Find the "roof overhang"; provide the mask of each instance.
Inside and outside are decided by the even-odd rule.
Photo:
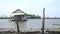
[[[14,13],[10,14],[14,16],[15,15],[25,15],[25,13]]]

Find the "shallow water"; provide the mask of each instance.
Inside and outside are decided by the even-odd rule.
[[[28,21],[19,21],[18,24],[19,22],[19,27],[21,31],[25,30],[29,30],[31,29],[34,30],[32,29],[39,30],[41,28],[42,24],[42,19],[28,19]],[[8,19],[0,19],[0,28],[11,28],[13,28],[9,30],[16,30],[16,25],[15,21],[12,21]],[[56,28],[60,27],[60,26],[54,25],[52,24],[60,24],[60,19],[46,19],[45,22],[45,28]],[[3,30],[4,30],[5,29],[3,29]]]

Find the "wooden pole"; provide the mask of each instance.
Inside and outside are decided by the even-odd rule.
[[[44,34],[44,30],[45,22],[45,8],[43,8],[43,13],[42,24],[42,34]]]
[[[19,34],[19,25],[17,19],[16,21],[17,29],[17,33]]]

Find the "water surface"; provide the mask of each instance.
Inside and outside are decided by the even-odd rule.
[[[35,30],[41,29],[42,25],[42,19],[28,19],[28,21],[21,21],[17,22],[19,23],[19,28],[21,31],[26,30],[37,29]],[[0,19],[0,28],[12,28],[14,28],[9,30],[16,30],[16,22],[14,21],[12,21],[8,19]],[[60,27],[60,26],[52,25],[55,24],[60,24],[60,19],[46,19],[45,22],[45,28],[56,28]],[[2,29],[0,29],[0,30],[1,30]]]

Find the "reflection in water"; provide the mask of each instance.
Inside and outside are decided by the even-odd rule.
[[[19,26],[19,29],[22,30],[26,29],[27,24],[26,21],[20,21],[18,22]]]

